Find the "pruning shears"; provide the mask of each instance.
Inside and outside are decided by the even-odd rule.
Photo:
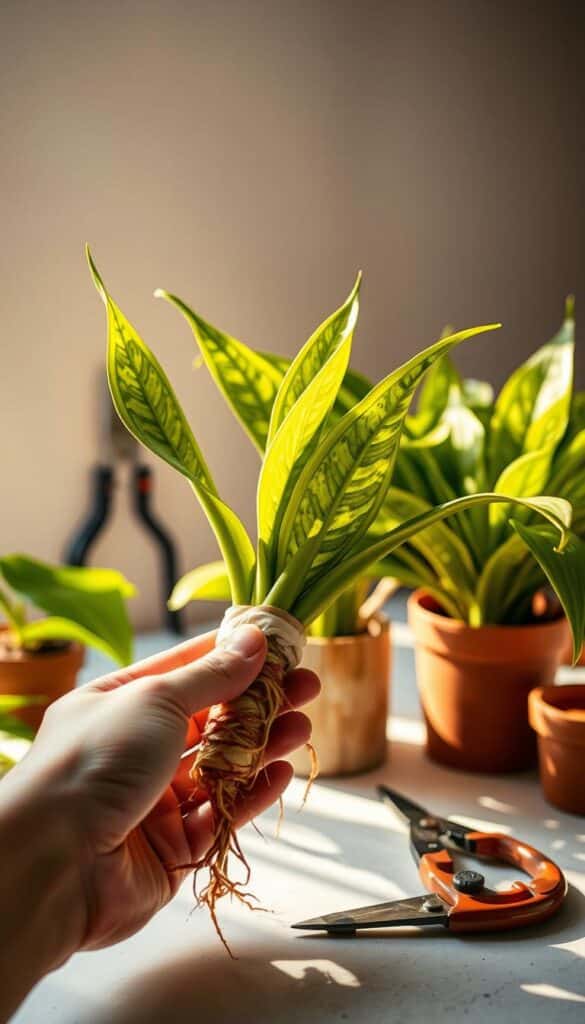
[[[325,915],[291,925],[295,929],[325,931],[331,935],[353,935],[357,930],[406,926],[443,926],[454,932],[471,932],[508,930],[532,925],[553,915],[563,902],[567,891],[566,879],[558,866],[533,847],[506,834],[481,832],[464,826],[450,819],[436,816],[399,793],[385,786],[378,786],[380,798],[409,823],[411,850],[426,890],[422,895]],[[528,881],[515,881],[504,892],[487,888],[484,875],[474,870],[456,870],[450,850],[483,859],[511,864],[530,876]]]

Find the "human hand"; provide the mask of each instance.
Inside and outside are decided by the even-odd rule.
[[[31,751],[6,779],[25,799],[48,802],[61,823],[67,821],[67,855],[77,866],[77,894],[68,902],[76,923],[67,942],[76,949],[93,949],[114,943],[136,932],[171,898],[188,872],[172,868],[198,861],[212,842],[212,817],[204,793],[196,792],[188,775],[195,755],[184,753],[196,744],[210,705],[236,697],[256,678],[266,655],[266,637],[254,626],[242,626],[235,632],[228,648],[214,648],[214,634],[207,634],[163,654],[97,680],[64,697],[49,708]],[[288,705],[273,726],[266,754],[266,766],[239,812],[239,826],[257,815],[280,796],[292,776],[292,767],[281,759],[310,738],[310,720],[295,708],[314,698],[320,686],[315,675],[299,668],[285,678]],[[73,949],[59,952],[55,962],[61,962]]]

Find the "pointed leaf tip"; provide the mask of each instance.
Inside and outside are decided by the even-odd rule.
[[[98,270],[93,258],[89,243],[86,243],[85,248],[85,254],[89,269],[96,289],[106,304],[107,304],[107,292],[102,278]]]

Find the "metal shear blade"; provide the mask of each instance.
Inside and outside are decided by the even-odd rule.
[[[425,894],[418,897],[408,898],[330,914],[291,925],[297,929],[326,931],[331,934],[352,934],[358,929],[411,926],[448,925],[447,907],[435,894]]]

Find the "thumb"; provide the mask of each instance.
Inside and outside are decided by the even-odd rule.
[[[177,703],[188,717],[201,710],[215,704],[233,699],[245,690],[254,680],[263,666],[266,656],[266,638],[263,632],[255,626],[247,624],[239,627],[220,645],[201,658],[159,677],[160,688]]]

